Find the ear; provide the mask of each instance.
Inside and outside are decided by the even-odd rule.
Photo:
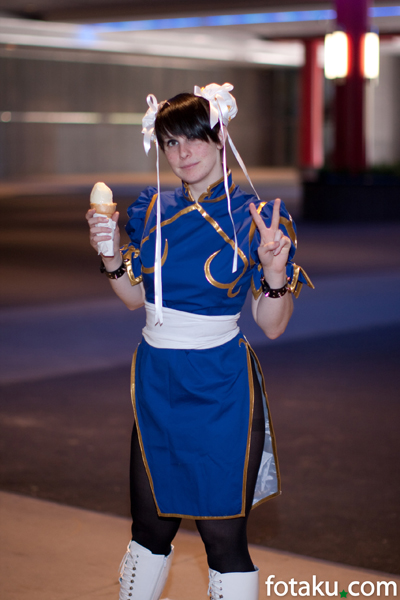
[[[223,129],[218,132],[219,144],[217,144],[218,149],[220,149],[221,150],[224,146],[226,142],[227,136],[227,130],[225,126],[223,126]]]

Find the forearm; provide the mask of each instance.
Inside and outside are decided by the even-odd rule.
[[[124,303],[130,310],[134,310],[143,306],[145,299],[144,288],[142,283],[132,286],[127,273],[125,273],[117,279],[108,279],[115,293]],[[113,257],[107,258],[103,256],[103,262],[107,272],[111,272],[119,268],[122,263],[120,252]]]
[[[115,212],[112,219],[115,223],[115,229],[113,237],[108,222],[108,218],[103,216],[98,217],[94,217],[95,209],[89,209],[86,214],[86,219],[88,222],[90,230],[90,244],[97,253],[99,242],[113,239],[114,252],[113,256],[102,256],[102,260],[106,271],[110,273],[119,269],[122,264],[122,257],[119,249],[120,245],[120,233],[118,225],[119,212]],[[144,305],[145,297],[143,283],[132,284],[126,271],[124,274],[116,279],[109,279],[111,285],[115,293],[125,304],[130,310],[134,310]]]
[[[260,327],[268,338],[275,339],[281,335],[285,330],[293,311],[293,301],[290,293],[286,292],[282,297],[276,298],[267,297],[263,294],[256,300],[253,299],[252,306],[253,316],[256,322]],[[286,273],[270,273],[264,273],[265,279],[272,289],[278,289],[284,286],[286,282]]]

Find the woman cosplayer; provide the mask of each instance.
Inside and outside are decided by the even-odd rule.
[[[131,241],[119,251],[120,235],[116,226],[114,241],[115,257],[103,258],[106,273],[116,294],[133,310],[145,304],[147,317],[141,342],[134,355],[132,369],[132,398],[135,422],[131,450],[131,488],[132,536],[120,570],[120,600],[159,600],[174,556],[172,543],[183,517],[194,519],[206,550],[210,575],[209,593],[211,599],[258,600],[258,569],[253,564],[248,551],[246,524],[251,507],[280,493],[280,481],[273,430],[259,361],[236,324],[247,293],[251,286],[253,318],[269,338],[275,339],[284,332],[292,312],[292,293],[297,296],[303,282],[313,286],[304,272],[292,260],[297,242],[293,221],[280,200],[266,203],[236,187],[226,166],[225,143],[227,138],[242,168],[248,175],[227,131],[228,122],[238,113],[231,84],[211,85],[158,104],[154,96],[148,96],[149,109],[143,120],[144,145],[147,153],[153,139],[157,149],[161,147],[173,172],[183,181],[174,192],[162,192],[149,186],[128,209],[129,221],[126,229]],[[109,227],[97,226],[107,220],[87,212],[92,246],[111,237]]]

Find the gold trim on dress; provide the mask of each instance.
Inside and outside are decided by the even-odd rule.
[[[166,238],[165,242],[165,246],[163,254],[161,261],[161,266],[163,266],[167,258],[168,252],[168,241]],[[142,273],[149,274],[154,273],[154,265],[153,267],[149,267],[147,268],[142,265]]]
[[[258,289],[255,287],[254,278],[252,275],[251,282],[251,288],[254,299],[257,300],[260,296],[262,292],[262,288],[261,285],[259,289]]]
[[[281,224],[285,227],[289,237],[297,250],[297,237],[294,228],[292,218],[289,214],[290,219],[288,219],[282,216],[280,218],[280,224]]]
[[[247,346],[247,341],[243,338],[239,338],[239,348],[244,342],[246,349],[249,389],[249,416],[247,440],[245,459],[245,462],[243,472],[242,497],[242,511],[245,515],[246,507],[246,498],[247,480],[248,466],[250,454],[251,438],[251,434],[253,422],[254,408],[254,385],[252,369],[251,358]]]
[[[169,224],[173,222],[181,216],[190,212],[197,209],[197,205],[190,205],[183,209],[177,213],[172,217],[171,218],[161,222],[161,227],[162,227]],[[141,246],[147,241],[148,241],[151,234],[155,231],[157,226],[156,225],[150,229],[149,234],[144,238],[143,238],[141,242]]]
[[[131,285],[134,286],[142,282],[142,274],[137,277],[135,277],[132,266],[132,253],[135,260],[140,254],[140,249],[136,248],[131,244],[126,244],[120,249],[123,261],[126,267],[127,272]]]
[[[211,285],[220,289],[228,289],[227,293],[228,297],[233,298],[240,293],[241,287],[234,293],[233,289],[247,270],[247,264],[244,264],[243,271],[233,282],[224,284],[216,281],[213,277],[211,273],[210,266],[212,261],[215,257],[222,250],[218,250],[211,255],[207,260],[204,267],[205,274],[207,279]]]
[[[267,412],[270,433],[272,445],[272,451],[275,461],[277,481],[277,491],[270,495],[257,501],[252,505],[252,509],[269,500],[280,495],[281,493],[281,479],[278,458],[275,434],[270,411],[268,397],[266,390],[264,377],[260,363],[257,356],[246,339],[246,348],[254,361],[256,370],[260,376],[261,380],[261,389]]]
[[[307,274],[302,267],[298,266],[297,264],[293,263],[293,276],[291,281],[288,285],[288,288],[291,293],[293,293],[296,298],[299,296],[303,283],[299,281],[299,277],[300,273],[305,277],[307,285],[314,290],[315,288]]]
[[[233,293],[233,289],[240,279],[242,278],[248,267],[248,261],[246,256],[242,250],[238,246],[238,254],[243,262],[243,269],[241,274],[233,282],[226,284],[217,282],[211,275],[210,266],[212,260],[221,250],[217,251],[208,258],[205,264],[204,269],[207,280],[214,286],[220,289],[228,289],[228,297],[234,298],[240,291],[240,287],[237,292]],[[233,241],[222,229],[219,225],[200,205],[196,205],[197,209],[200,213],[224,240],[227,243],[231,246],[234,251],[235,245]]]
[[[143,461],[154,501],[158,516],[163,517],[170,517],[185,518],[193,520],[213,520],[228,519],[242,517],[245,515],[245,505],[242,500],[242,505],[241,512],[234,515],[210,517],[208,516],[196,516],[184,514],[168,513],[162,513],[159,508],[156,498],[153,481],[152,479],[145,452],[141,433],[137,414],[136,401],[135,374],[137,352],[137,348],[133,355],[131,371],[131,400],[134,414],[134,418],[138,435],[139,444]]]
[[[149,217],[157,198],[158,193],[155,193],[152,198],[150,202],[146,211],[144,222],[144,228],[146,227]]]
[[[248,342],[245,338],[239,338],[239,346],[244,342],[246,349],[249,386],[249,415],[248,432],[243,476],[242,499],[242,505],[240,513],[233,515],[211,517],[172,513],[162,513],[159,508],[156,498],[153,482],[147,460],[145,452],[141,433],[137,414],[136,401],[135,374],[136,365],[137,349],[135,350],[132,361],[131,374],[131,398],[141,454],[150,486],[158,516],[163,517],[169,517],[184,518],[194,520],[217,520],[237,518],[245,516],[246,508],[246,496],[248,465],[250,453],[251,441],[251,434],[253,421],[254,407],[254,385],[252,367],[252,360],[254,360],[256,370],[259,374],[261,378],[262,388],[262,392],[268,417],[272,445],[272,449],[276,467],[277,481],[278,491],[258,501],[252,505],[252,509],[264,502],[281,494],[281,481],[276,446],[275,435],[269,408],[268,399],[265,389],[265,383],[260,364],[256,355]]]
[[[235,245],[232,239],[228,236],[214,219],[206,212],[202,206],[195,201],[192,205],[188,206],[177,213],[171,218],[161,222],[161,227],[168,225],[184,215],[196,209],[201,215],[215,230],[234,251]],[[204,267],[206,277],[209,282],[216,287],[222,289],[228,289],[228,296],[232,298],[236,296],[240,291],[240,289],[234,293],[233,289],[238,282],[244,275],[248,267],[248,259],[242,250],[238,247],[238,254],[244,264],[242,272],[233,282],[225,284],[216,281],[211,274],[210,267],[211,262],[219,250],[208,258]],[[147,241],[148,241],[151,234],[156,230],[156,225],[150,229],[149,233],[141,242],[141,246]],[[154,267],[150,268],[153,270],[146,270],[146,272],[142,266],[143,273],[150,273],[154,272]],[[163,256],[163,264],[164,264],[166,257]]]
[[[291,280],[288,284],[288,291],[292,293],[296,299],[299,297],[303,284],[299,279],[300,272],[306,280],[307,285],[312,289],[315,289],[315,287],[312,283],[309,277],[303,268],[293,262],[293,275]],[[251,282],[251,288],[254,299],[257,300],[262,292],[262,287],[257,289],[254,282],[254,277],[252,277]],[[258,270],[261,271],[261,264],[258,265]]]
[[[223,176],[214,183],[209,185],[207,188],[207,191],[200,195],[197,202],[217,202],[227,197],[225,191],[220,197],[213,198],[206,200],[207,197],[211,195],[214,188],[221,184],[224,180],[224,176]],[[190,188],[189,184],[183,181],[183,184],[185,192],[185,196],[192,202],[196,202],[193,197]],[[231,194],[236,186],[233,181],[229,189],[229,193]],[[231,174],[230,169],[227,174],[228,178]]]
[[[148,478],[156,508],[159,515],[160,513],[155,494],[154,489],[153,481],[151,475],[148,465],[145,453],[141,433],[137,416],[136,402],[135,377],[136,360],[137,354],[137,348],[133,355],[131,371],[131,399],[133,408],[134,416],[134,422],[135,422],[137,431],[140,448],[143,461]]]

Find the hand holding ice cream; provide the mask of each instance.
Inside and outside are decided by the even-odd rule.
[[[115,226],[116,226],[115,222],[111,219],[116,210],[117,204],[113,202],[113,195],[111,189],[102,182],[97,182],[93,188],[90,197],[90,205],[92,209],[95,209],[94,217],[108,217],[108,223],[99,223],[97,227],[110,227],[112,239],[98,242],[97,246],[98,254],[101,254],[106,257],[110,257],[114,256],[113,242]],[[103,236],[108,235],[107,233],[98,233],[98,236]]]

